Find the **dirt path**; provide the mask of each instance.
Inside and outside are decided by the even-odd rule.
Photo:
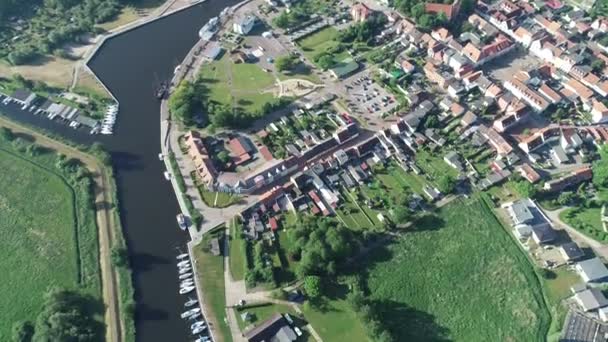
[[[106,307],[105,317],[106,329],[106,341],[123,341],[123,329],[120,317],[119,302],[118,277],[111,263],[110,254],[115,232],[115,216],[110,213],[108,204],[112,202],[112,195],[110,191],[110,182],[107,175],[103,170],[97,159],[72,147],[68,146],[15,123],[5,118],[0,116],[0,127],[6,127],[17,133],[24,133],[33,137],[36,144],[52,149],[67,156],[80,160],[91,172],[95,183],[96,215],[98,229],[100,254],[100,264],[102,283],[103,300]]]

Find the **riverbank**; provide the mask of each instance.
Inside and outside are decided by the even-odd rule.
[[[95,183],[95,204],[99,246],[99,258],[102,282],[102,290],[105,307],[106,337],[109,341],[134,341],[133,318],[126,315],[127,307],[132,301],[132,288],[129,270],[122,270],[122,277],[111,262],[111,249],[124,247],[124,240],[116,211],[117,205],[115,197],[115,187],[111,171],[106,171],[107,167],[102,166],[98,159],[73,147],[64,144],[0,116],[0,127],[5,127],[16,133],[24,133],[34,138],[33,142],[38,145],[52,149],[69,157],[80,160],[92,174],[92,178]]]

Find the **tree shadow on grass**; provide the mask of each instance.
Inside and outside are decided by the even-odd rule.
[[[440,217],[434,214],[427,214],[415,220],[411,226],[406,229],[406,231],[411,232],[429,231],[433,231],[438,230],[444,227],[446,222]]]
[[[452,341],[449,337],[449,329],[437,323],[434,315],[411,307],[405,304],[390,300],[377,300],[370,303],[378,314],[383,326],[389,331],[392,336],[398,336],[398,341],[422,341],[443,342]]]
[[[245,99],[239,99],[237,102],[238,105],[241,106],[248,106],[253,104],[253,101]]]

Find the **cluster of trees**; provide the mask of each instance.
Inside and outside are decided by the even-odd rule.
[[[339,32],[338,40],[344,43],[365,43],[369,45],[374,36],[380,33],[387,21],[386,17],[383,15],[376,15],[369,18],[365,21],[360,23],[351,25],[346,29]]]
[[[98,305],[95,300],[79,293],[73,291],[63,290],[53,290],[45,296],[45,300],[42,312],[38,315],[35,326],[28,322],[20,322],[14,325],[13,330],[13,341],[19,342],[34,341],[40,342],[63,341],[100,341],[103,337],[103,324],[96,320],[93,315],[98,314],[96,307]]]
[[[335,3],[333,1],[321,0],[304,0],[290,7],[289,11],[286,10],[282,12],[273,20],[273,24],[278,27],[284,29],[290,29],[295,28],[309,20],[314,13],[322,13],[329,16],[334,10]]]
[[[13,64],[27,64],[39,56],[52,53],[66,57],[61,47],[64,43],[76,41],[80,35],[96,31],[95,25],[109,20],[118,14],[122,5],[119,0],[85,0],[81,1],[71,0],[18,1],[14,0],[2,0],[0,4],[0,16],[26,14],[33,6],[37,6],[36,12],[31,18],[27,18],[28,26],[21,35],[21,39],[11,42],[8,51],[6,51],[8,60]]]
[[[267,252],[264,241],[259,241],[254,244],[253,259],[253,267],[247,269],[245,276],[245,280],[248,287],[254,287],[258,284],[262,283],[269,284],[275,284],[274,271],[272,261]]]
[[[335,54],[342,52],[345,47],[339,44],[327,50],[314,56],[313,55],[313,60],[322,70],[327,70],[334,66],[337,62],[335,59]]]
[[[296,5],[288,11],[284,11],[273,19],[273,24],[278,27],[283,29],[287,29],[296,27],[308,20],[310,18],[310,14],[307,7],[300,5]]]
[[[299,260],[296,270],[296,275],[301,279],[311,275],[335,275],[338,270],[339,265],[352,255],[357,250],[358,242],[356,238],[351,231],[341,225],[327,218],[321,218],[309,216],[305,216],[298,220],[293,226],[288,228],[288,237],[292,242],[288,250],[290,258],[295,260]]]
[[[522,179],[523,180],[515,181],[513,183],[513,189],[517,192],[519,196],[527,198],[534,198],[537,194],[538,190],[537,189],[534,185],[527,181]]]
[[[444,25],[448,25],[449,23],[446,16],[443,13],[439,14],[426,13],[425,8],[425,3],[439,3],[450,4],[454,2],[453,0],[433,0],[429,1],[407,0],[394,0],[393,3],[398,10],[405,15],[413,19],[420,28],[428,30]],[[460,19],[466,18],[473,12],[475,4],[475,0],[462,0],[460,8]],[[457,20],[450,25],[454,25],[458,26],[462,20]]]
[[[194,125],[196,116],[201,114],[207,108],[207,97],[206,95],[208,92],[202,81],[198,80],[194,82],[186,81],[181,82],[169,98],[168,105],[172,114],[185,125]]]
[[[593,18],[597,17],[604,16],[602,17],[608,16],[608,0],[596,0],[590,12]]]
[[[297,57],[293,55],[284,55],[286,56],[281,56],[276,59],[275,62],[275,67],[276,67],[278,71],[282,72],[283,71],[289,71],[295,68],[299,63],[299,61]]]

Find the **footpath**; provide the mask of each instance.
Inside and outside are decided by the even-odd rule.
[[[115,217],[106,204],[112,202],[111,184],[107,173],[103,171],[103,166],[99,164],[97,159],[83,152],[47,137],[30,129],[26,128],[0,116],[0,127],[5,127],[16,133],[22,133],[32,136],[36,144],[52,149],[69,157],[78,159],[91,171],[95,186],[95,203],[99,242],[100,265],[102,284],[103,301],[106,308],[105,314],[106,332],[107,341],[114,341],[119,342],[124,340],[124,328],[120,319],[119,300],[119,291],[118,276],[112,265],[110,254],[115,237],[116,227]]]

